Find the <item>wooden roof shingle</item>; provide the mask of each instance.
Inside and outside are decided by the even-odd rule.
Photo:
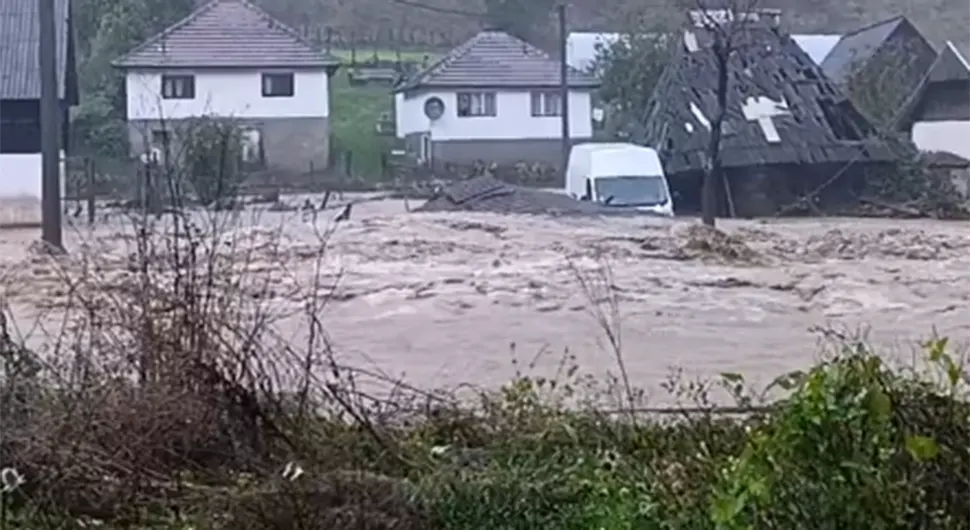
[[[873,137],[873,128],[845,97],[839,87],[827,79],[821,68],[787,35],[774,28],[756,26],[746,30],[730,60],[726,117],[723,125],[722,162],[725,168],[766,165],[888,160],[889,154],[884,143]],[[659,79],[636,137],[640,143],[657,149],[669,173],[703,169],[713,118],[717,109],[717,61],[709,46],[680,45],[671,63]],[[768,135],[761,123],[746,116],[745,107],[753,101],[770,102],[782,110],[772,120],[774,134]],[[684,41],[702,41],[702,37],[696,35]]]

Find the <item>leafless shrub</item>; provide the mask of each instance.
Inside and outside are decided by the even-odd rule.
[[[126,217],[116,241],[88,239],[66,256],[36,257],[54,268],[60,296],[44,302],[50,313],[44,318],[64,323],[57,336],[45,337],[45,348],[29,351],[16,330],[12,311],[5,307],[0,336],[0,416],[3,420],[0,460],[29,477],[24,488],[35,512],[73,518],[137,520],[150,505],[174,510],[195,502],[201,483],[232,483],[239,474],[267,475],[297,454],[320,462],[325,451],[337,469],[357,447],[318,443],[343,431],[361,431],[390,458],[401,458],[382,425],[381,415],[416,395],[383,375],[352,370],[339,364],[331,351],[320,316],[341,274],[325,269],[324,260],[332,227],[316,228],[314,242],[297,249],[288,244],[282,227],[266,228],[238,211],[198,210],[180,201],[181,167],[169,158],[159,184],[169,187],[172,207],[164,211],[143,208]],[[390,400],[369,396],[356,383],[368,375],[389,387]],[[305,344],[291,344],[278,330],[284,319],[307,330]],[[314,263],[309,279],[286,267],[294,252]],[[215,156],[214,176],[228,167]]]

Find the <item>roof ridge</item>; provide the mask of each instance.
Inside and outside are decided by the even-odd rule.
[[[119,64],[124,62],[131,57],[157,43],[175,31],[184,27],[193,21],[203,14],[210,10],[222,0],[213,0],[201,6],[185,17],[158,33],[139,44],[120,57],[111,62],[114,64]]]
[[[235,1],[245,6],[278,29],[288,34],[295,39],[298,43],[303,45],[314,51],[320,51],[318,46],[305,38],[294,28],[274,17],[258,6],[246,0],[228,0],[229,1]],[[213,0],[214,2],[227,1],[227,0]],[[326,55],[330,55],[328,52]]]
[[[292,37],[300,44],[315,52],[320,52],[319,48],[302,37],[295,29],[275,18],[259,7],[247,0],[210,0],[185,17],[136,46],[120,57],[112,61],[111,65],[119,65],[141,52],[162,41],[167,37],[187,26],[222,3],[235,3],[243,6],[269,24],[271,28],[282,32]],[[326,53],[324,58],[334,58],[330,54]]]
[[[843,38],[853,36],[875,28],[881,26],[894,22],[900,22],[904,20],[907,20],[905,15],[899,14],[889,18],[866,25],[846,33],[842,36]]]

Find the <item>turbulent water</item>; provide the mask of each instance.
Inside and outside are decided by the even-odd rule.
[[[319,232],[330,222],[322,216],[317,223],[298,212],[246,213],[224,230],[234,235],[223,244],[247,255],[249,275],[273,277],[264,297],[280,308],[299,309],[315,269],[336,287],[324,313],[326,329],[342,361],[401,375],[417,386],[498,385],[529,364],[537,374],[552,375],[568,351],[583,372],[596,376],[617,370],[602,321],[618,334],[628,374],[636,385],[655,391],[675,366],[697,375],[739,371],[756,383],[811,363],[818,353],[819,326],[852,331],[866,328],[873,343],[886,347],[887,354],[909,359],[914,342],[938,330],[958,343],[970,337],[970,226],[966,223],[858,219],[721,221],[718,227],[731,237],[698,229],[695,220],[556,218],[475,213],[406,213],[403,202],[386,200],[357,204],[353,218],[336,228],[318,265]],[[34,341],[49,341],[59,322],[56,302],[71,295],[63,278],[79,275],[83,262],[109,284],[127,273],[127,257],[133,249],[127,222],[115,217],[91,229],[66,230],[71,255],[57,263],[25,253],[36,231],[0,231],[0,249],[6,297],[22,330]],[[278,323],[281,331],[298,343],[307,331],[295,315]],[[78,255],[97,254],[98,268]]]

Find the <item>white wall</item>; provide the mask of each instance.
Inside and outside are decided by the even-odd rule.
[[[0,154],[0,226],[9,225],[19,225],[41,223],[42,168],[42,154]],[[61,168],[61,194],[63,197],[65,189],[64,166],[62,161]]]
[[[148,119],[177,119],[210,115],[246,118],[324,117],[329,116],[329,91],[327,75],[325,70],[296,71],[294,75],[294,97],[262,97],[262,74],[285,71],[261,70],[239,71],[192,71],[178,70],[166,71],[165,74],[195,74],[195,99],[161,99],[161,71],[130,71],[126,73],[127,115],[129,120]]]
[[[453,92],[427,91],[414,94],[407,98],[402,94],[395,94],[395,116],[398,138],[417,132],[430,132],[433,140],[472,140],[557,138],[561,136],[561,117],[532,117],[531,112],[531,95],[530,91],[510,92],[498,92],[496,99],[497,117],[476,117],[458,118],[457,113],[457,95]],[[591,104],[590,92],[570,92],[569,104],[570,120],[570,136],[576,138],[588,138],[592,136]],[[439,97],[445,104],[445,114],[433,123],[424,115],[424,102],[431,97]]]
[[[948,121],[916,122],[912,129],[912,139],[918,148],[924,151],[947,151],[961,156],[970,159],[970,121]]]

